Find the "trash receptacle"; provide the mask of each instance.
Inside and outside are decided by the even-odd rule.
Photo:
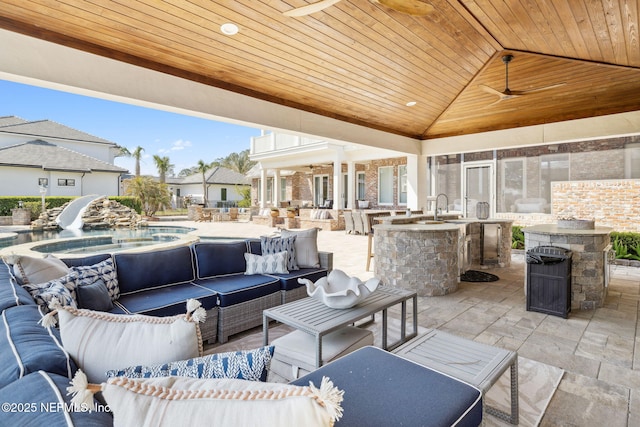
[[[572,251],[563,248],[552,246],[539,246],[527,251],[526,255],[527,271],[527,285],[526,310],[539,312],[567,318],[571,308],[571,265]]]

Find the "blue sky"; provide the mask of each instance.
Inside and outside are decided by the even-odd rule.
[[[168,156],[177,174],[183,169],[195,166],[200,159],[208,162],[249,148],[251,137],[260,135],[260,129],[240,126],[99,99],[7,81],[0,80],[0,97],[4,102],[0,102],[0,116],[18,116],[29,121],[50,120],[108,140],[130,149],[140,146],[144,148],[141,170],[143,174],[157,174],[153,160],[153,155]],[[134,173],[134,160],[130,158],[116,158],[116,165],[126,168]]]

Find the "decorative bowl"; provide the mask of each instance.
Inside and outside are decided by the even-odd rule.
[[[340,309],[346,309],[354,306],[361,302],[376,290],[381,280],[375,278],[369,279],[364,283],[356,277],[350,277],[340,270],[333,269],[327,276],[320,279],[314,283],[308,279],[298,279],[298,282],[305,285],[309,296],[323,303],[331,308]]]

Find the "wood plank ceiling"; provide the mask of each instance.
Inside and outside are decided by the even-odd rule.
[[[406,15],[369,0],[345,0],[312,15],[296,18],[283,16],[283,12],[311,3],[304,0],[243,0],[233,1],[187,0],[1,0],[0,27],[141,66],[248,95],[392,133],[422,139],[465,134],[623,112],[640,110],[640,0],[428,0],[435,11],[424,17]],[[515,56],[509,66],[509,89],[523,91],[559,84],[556,87],[501,101],[479,85],[505,90],[505,66],[501,58],[508,53]],[[241,31],[230,37],[219,31],[222,23],[235,22]]]

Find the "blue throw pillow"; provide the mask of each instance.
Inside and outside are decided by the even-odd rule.
[[[285,238],[281,237],[275,237],[261,236],[261,251],[262,255],[269,255],[286,251],[288,255],[287,264],[287,271],[299,270],[299,267],[297,263],[295,247],[296,235]]]
[[[240,379],[265,382],[274,350],[274,346],[267,346],[252,350],[229,352],[216,354],[154,366],[134,366],[119,370],[107,370],[107,378],[124,376],[131,379],[176,376],[199,378],[213,378]]]
[[[102,279],[100,279],[90,284],[81,284],[76,289],[78,308],[99,311],[110,311],[113,309],[113,305],[109,291]]]

